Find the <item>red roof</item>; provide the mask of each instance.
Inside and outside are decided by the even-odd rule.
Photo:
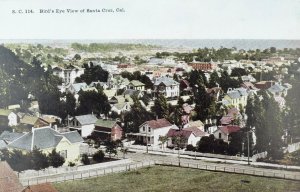
[[[186,130],[182,129],[184,130],[172,129],[170,129],[167,134],[167,137],[182,137],[186,139],[188,139],[192,133],[192,131]]]
[[[59,192],[51,185],[53,184],[47,183],[43,183],[45,184],[33,185],[29,186],[22,192]]]
[[[200,137],[208,135],[206,132],[204,132],[197,127],[189,127],[182,129],[188,131],[192,131],[192,132],[196,137]]]
[[[163,118],[164,119],[159,119],[155,120],[147,121],[144,123],[148,124],[149,127],[153,129],[155,129],[167,127],[172,126],[172,124],[167,120]]]
[[[8,164],[7,162],[3,161],[4,162],[0,162],[0,192],[21,192],[23,189],[24,188],[19,181],[18,177]]]
[[[240,131],[240,127],[236,125],[230,125],[226,126],[220,127],[219,128],[223,133],[228,134],[235,132],[236,132]]]

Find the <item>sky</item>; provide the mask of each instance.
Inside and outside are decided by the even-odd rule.
[[[116,39],[300,39],[300,0],[0,0],[0,39]],[[70,14],[58,14],[54,13],[48,14],[39,14],[40,9],[50,9],[54,10],[76,9],[85,11],[84,13]],[[115,13],[86,13],[86,9],[97,9],[101,10],[104,9],[113,9]],[[32,14],[12,14],[13,9],[17,12],[21,9],[24,13],[26,9],[31,9],[36,13]],[[116,8],[123,8],[126,12],[116,12]]]

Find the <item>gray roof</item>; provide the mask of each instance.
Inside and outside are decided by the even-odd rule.
[[[84,82],[85,83],[78,83],[72,84],[73,87],[76,93],[80,91],[82,88],[86,88],[87,86],[88,85]]]
[[[25,134],[26,133],[18,133],[14,132],[4,131],[0,136],[0,140],[3,140],[7,142],[8,143],[9,143],[19,138]]]
[[[3,149],[7,147],[7,145],[5,141],[1,140],[0,141],[0,149]]]
[[[88,114],[88,115],[75,116],[75,120],[76,118],[80,124],[83,125],[94,124],[97,120],[96,116],[92,114]]]
[[[123,95],[130,95],[130,96],[135,94],[139,94],[141,92],[138,90],[130,89],[126,89],[123,93]]]
[[[47,127],[45,128],[37,128],[32,132],[30,132],[9,144],[8,146],[13,148],[22,149],[29,151],[34,147],[36,147],[39,149],[43,149],[52,148],[56,147],[61,140],[65,137],[67,139],[72,143],[83,142],[83,140],[79,133],[75,131],[72,132],[60,133],[51,128]]]
[[[275,93],[284,91],[286,89],[284,87],[278,84],[275,84],[269,88],[268,91],[272,92],[270,93]]]
[[[156,86],[162,83],[166,85],[167,86],[176,85],[180,84],[171,78],[167,77],[160,77],[156,79],[154,85]]]
[[[248,94],[246,89],[242,88],[238,88],[227,92],[227,94],[230,98],[235,99],[239,98],[243,96],[247,96]]]

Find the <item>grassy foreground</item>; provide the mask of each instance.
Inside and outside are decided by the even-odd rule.
[[[182,168],[162,166],[157,166],[149,168],[145,168],[134,171],[107,175],[102,177],[84,180],[70,181],[68,182],[53,184],[61,192],[100,192],[104,191],[111,192],[117,191],[144,192],[172,192],[205,191],[213,192],[220,191],[257,191],[261,192],[270,191],[274,192],[275,191],[285,192],[290,191],[300,191],[300,182],[277,179],[240,175],[236,174],[213,172],[186,168]],[[251,182],[249,183],[241,183],[241,180],[246,180]]]

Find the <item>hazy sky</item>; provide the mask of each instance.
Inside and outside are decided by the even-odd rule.
[[[165,38],[172,39],[222,39],[226,38],[235,39],[300,39],[300,0],[46,0],[0,0],[0,39],[123,39],[152,39],[156,38],[165,39]],[[125,8],[125,13],[116,13],[72,14],[39,14],[39,9],[86,9],[98,9],[102,10],[104,8]],[[17,11],[21,9],[24,13],[25,9],[32,9],[36,12],[33,14],[12,14],[12,9]]]

